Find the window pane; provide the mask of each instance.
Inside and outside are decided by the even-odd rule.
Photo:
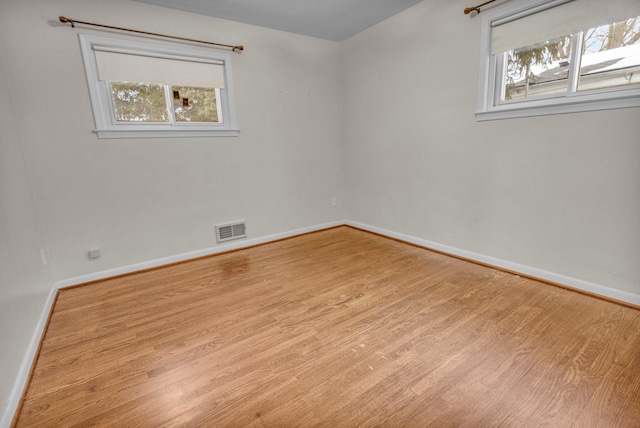
[[[115,117],[117,122],[168,122],[169,118],[167,113],[165,91],[164,86],[144,83],[110,82],[112,98],[115,110]]]
[[[634,84],[640,83],[640,17],[630,19],[586,30],[578,86],[578,90],[582,91]]]
[[[216,92],[215,88],[200,88],[177,86],[172,86],[173,104],[176,122],[219,122],[219,118],[216,100]]]
[[[568,76],[572,38],[568,36],[517,49],[511,50],[506,53],[503,95],[502,100],[514,100],[567,92],[568,84]]]

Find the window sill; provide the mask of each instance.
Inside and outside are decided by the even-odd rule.
[[[559,101],[555,100],[551,103],[546,103],[524,102],[520,104],[513,104],[494,107],[483,111],[478,111],[475,115],[477,121],[485,121],[529,117],[591,111],[637,107],[640,107],[640,96],[635,94],[628,97],[622,97],[614,99],[596,99],[586,100],[582,99],[578,100],[569,98]]]
[[[199,130],[177,129],[165,129],[163,130],[95,130],[94,132],[102,139],[119,139],[142,138],[153,138],[196,137],[235,137],[239,135],[240,130]]]

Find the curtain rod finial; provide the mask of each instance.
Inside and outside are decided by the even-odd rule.
[[[72,27],[75,27],[75,24],[73,20],[69,18],[67,18],[63,16],[59,16],[59,21],[62,23],[70,23]]]
[[[482,7],[488,4],[492,3],[497,0],[488,0],[488,1],[473,7],[468,7],[464,9],[464,14],[469,14],[475,11],[479,14],[481,10],[479,9]]]

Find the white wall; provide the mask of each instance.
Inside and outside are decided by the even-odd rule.
[[[249,240],[344,219],[343,187],[340,44],[124,0],[36,0],[0,2],[0,52],[4,65],[0,76],[1,166],[0,198],[1,270],[0,321],[0,409],[4,409],[52,285],[56,281],[216,246],[214,224],[246,218]],[[93,123],[77,32],[102,34],[106,32],[59,24],[58,16],[224,43],[245,45],[245,51],[232,57],[240,135],[236,138],[101,140],[92,133]],[[46,237],[53,274],[48,276],[39,256]],[[91,261],[86,256],[88,248],[100,247],[102,258]],[[331,197],[338,197],[338,207],[331,207]],[[38,224],[36,202],[41,214],[42,227]]]
[[[343,42],[345,178],[348,219],[387,230],[634,294],[640,294],[640,108],[477,123],[474,117],[478,79],[480,20],[462,14],[468,2],[460,1],[426,1]]]
[[[20,95],[7,81],[4,55],[0,48],[0,91],[3,95],[4,102],[0,103],[0,420],[1,422],[17,373],[24,367],[26,349],[29,347],[53,283],[48,265],[43,264],[41,250],[46,255],[46,245],[41,225],[39,220],[28,168],[24,154],[20,131],[10,100]]]
[[[343,200],[339,48],[336,43],[128,1],[41,0],[3,4],[0,22],[10,79],[18,95],[12,103],[23,129],[28,158],[33,169],[36,198],[42,210],[45,232],[49,245],[56,280],[216,246],[214,224],[246,218],[249,239],[342,219],[342,208],[330,206],[333,195]],[[96,32],[78,24],[75,30],[56,21],[60,14],[76,19],[231,44],[243,44],[247,50],[232,59],[241,137],[172,139],[100,140],[91,132],[94,126],[79,47],[77,32]],[[103,250],[101,259],[89,261],[85,252],[95,246]]]
[[[0,92],[5,96],[0,108],[0,281],[0,406],[4,409],[53,282],[215,246],[214,223],[246,218],[250,239],[346,219],[640,295],[640,143],[640,109],[631,109],[483,123],[475,121],[480,22],[461,13],[468,4],[460,0],[422,3],[340,44],[123,0],[50,0],[0,1]],[[100,140],[92,133],[93,121],[76,33],[104,33],[79,26],[73,30],[56,22],[59,16],[246,46],[246,52],[232,57],[241,135],[237,138]],[[52,273],[42,263],[39,252],[48,245]],[[89,262],[86,250],[101,247],[102,258]],[[333,196],[338,197],[338,207],[330,207]]]

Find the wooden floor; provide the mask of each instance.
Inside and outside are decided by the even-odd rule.
[[[499,427],[640,427],[640,311],[464,261],[346,227],[340,227],[283,241],[60,291],[16,425],[24,427],[121,426],[161,427],[176,426],[232,427]]]

